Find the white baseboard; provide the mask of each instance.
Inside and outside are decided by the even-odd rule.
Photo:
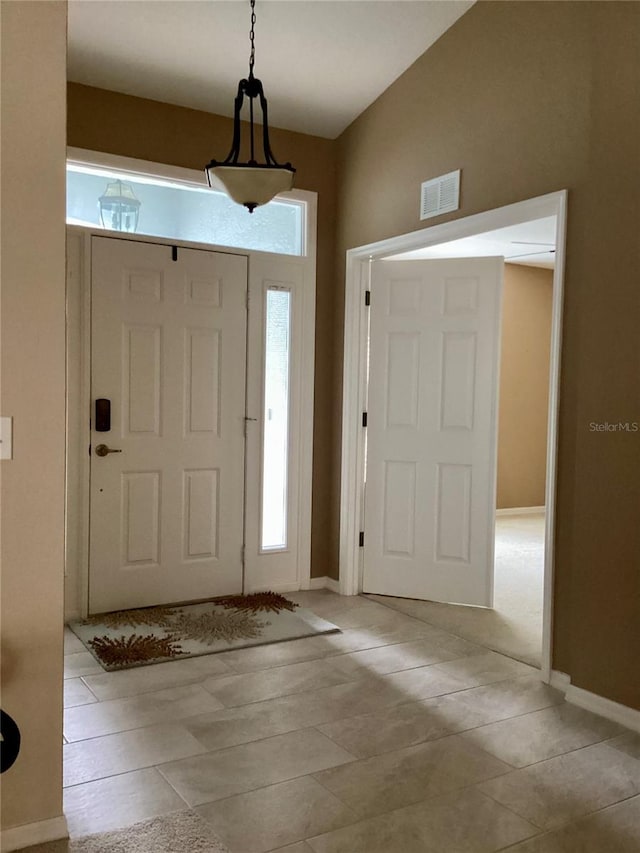
[[[564,692],[566,701],[626,727],[632,730],[640,732],[640,710],[637,710],[578,687],[571,684],[570,676],[563,672],[552,670],[551,674],[550,685]]]
[[[549,685],[555,688],[566,694],[567,691],[571,683],[569,675],[560,671],[552,670],[550,676]]]
[[[520,515],[544,513],[546,508],[543,506],[534,506],[530,507],[517,507],[496,509],[496,516]]]
[[[9,853],[39,844],[68,838],[68,832],[66,818],[62,815],[51,819],[9,828],[2,831],[0,837],[0,849],[5,853]]]
[[[297,591],[301,588],[299,582],[285,582],[281,583],[257,584],[246,588],[246,594],[251,594],[259,592],[270,591],[280,593],[293,592]]]
[[[339,581],[329,577],[324,578],[326,582],[325,587],[336,594],[340,594],[340,585]]]
[[[340,586],[339,581],[336,580],[327,576],[323,576],[321,577],[316,577],[310,578],[308,587],[305,588],[312,590],[321,589],[327,589],[340,595]]]
[[[640,732],[640,711],[616,702],[578,687],[570,685],[565,695],[566,701],[613,721],[635,731]]]

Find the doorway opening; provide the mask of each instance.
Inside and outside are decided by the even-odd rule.
[[[397,599],[400,609],[431,608],[430,622],[435,612],[455,632],[476,640],[541,668],[542,679],[548,681],[551,673],[551,633],[557,425],[564,244],[566,225],[566,195],[563,191],[348,251],[345,323],[345,354],[340,579],[343,594],[357,594],[365,589],[364,548],[359,547],[359,533],[363,528],[366,431],[361,428],[360,412],[367,410],[368,322],[364,294],[369,288],[371,263],[383,259],[437,258],[493,256],[507,259],[507,290],[533,290],[547,306],[547,382],[541,392],[547,401],[535,409],[537,422],[543,421],[542,440],[520,435],[525,450],[512,450],[530,470],[521,472],[521,491],[514,490],[514,465],[509,460],[508,442],[499,454],[497,500],[496,547],[495,596],[492,609],[462,607],[454,603],[461,598],[428,603]],[[519,286],[508,280],[520,276],[541,280]],[[500,415],[502,427],[509,419],[502,405]],[[535,364],[537,374],[545,373],[545,365]],[[536,483],[523,484],[530,474]],[[509,400],[501,387],[503,404]]]

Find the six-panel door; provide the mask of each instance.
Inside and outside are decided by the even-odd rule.
[[[92,322],[91,377],[92,399],[111,399],[111,431],[97,433],[92,422],[89,597],[91,613],[165,603],[195,600],[242,591],[244,499],[244,427],[246,378],[247,260],[242,256],[178,247],[176,260],[172,246],[99,237],[92,238]],[[100,443],[116,451],[101,457],[94,452]]]
[[[370,355],[365,516],[364,592],[483,606],[492,606],[500,296],[502,283],[502,258],[375,262],[372,269]]]

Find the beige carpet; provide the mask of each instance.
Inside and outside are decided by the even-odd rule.
[[[373,595],[366,596],[402,612],[533,666],[540,667],[541,661],[544,547],[544,513],[526,515],[498,516],[496,529],[494,609],[479,608]]]
[[[193,811],[185,810],[139,823],[124,829],[87,836],[77,839],[52,842],[27,848],[23,853],[230,853],[229,849],[222,843],[212,831],[209,825]]]

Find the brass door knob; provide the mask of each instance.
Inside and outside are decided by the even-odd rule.
[[[120,453],[123,451],[120,449],[116,449],[110,448],[105,444],[100,444],[96,446],[95,451],[96,455],[101,456],[99,457],[104,457],[111,453]]]

